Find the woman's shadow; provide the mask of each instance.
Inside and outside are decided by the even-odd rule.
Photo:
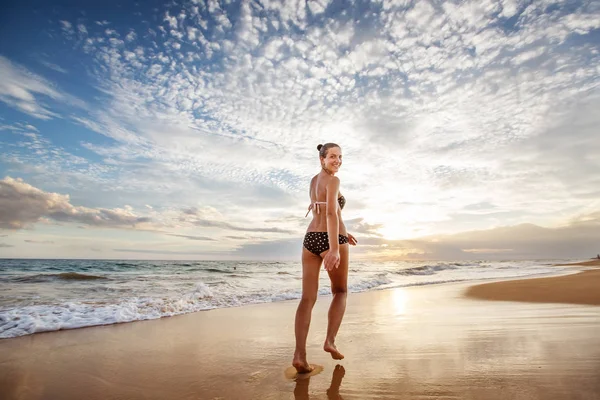
[[[343,400],[339,392],[342,381],[345,374],[345,370],[343,366],[338,364],[334,369],[332,377],[330,386],[326,391],[328,400]],[[294,392],[295,400],[309,400],[309,385],[310,377],[303,379],[296,379],[296,386]]]

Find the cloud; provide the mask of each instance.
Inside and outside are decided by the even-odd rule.
[[[46,61],[43,60],[39,62],[48,68],[53,70],[64,74],[68,73],[69,72],[65,69],[56,64]]]
[[[358,241],[371,247],[366,249],[363,253],[378,257],[395,257],[415,259],[551,259],[584,258],[595,255],[599,250],[597,238],[600,237],[600,213],[596,212],[588,215],[581,216],[570,224],[562,227],[552,228],[546,228],[531,224],[523,224],[512,226],[507,226],[484,230],[468,231],[450,235],[433,235],[410,240],[389,241],[382,238],[369,238]]]
[[[0,125],[0,131],[11,131],[11,132],[23,134],[24,133],[39,132],[39,130],[34,126],[27,123],[17,122],[11,125]]]
[[[236,231],[255,232],[285,233],[294,233],[294,231],[275,227],[264,228],[260,227],[259,228],[249,227],[243,227],[220,221],[214,221],[202,219],[196,219],[192,220],[187,220],[196,226],[207,227],[214,227]]]
[[[300,260],[302,251],[302,238],[291,238],[289,239],[275,240],[258,243],[248,243],[242,245],[232,253],[233,256],[244,259],[261,260],[275,260],[279,259],[286,260]]]
[[[45,192],[26,183],[21,179],[14,179],[6,176],[0,183],[0,229],[22,229],[47,219],[59,222],[67,222],[80,223],[91,226],[104,227],[133,227],[140,224],[148,223],[150,219],[146,217],[139,217],[129,210],[125,209],[95,209],[72,205],[68,195]]]
[[[48,128],[41,130],[30,124],[17,123],[10,125],[0,126],[0,130],[10,131],[12,135],[6,135],[4,143],[0,143],[0,162],[4,168],[4,175],[27,177],[28,182],[35,186],[43,185],[47,189],[54,191],[68,190],[75,198],[91,198],[96,199],[91,203],[102,204],[98,201],[103,198],[111,198],[106,194],[113,191],[120,186],[109,181],[118,173],[118,167],[110,164],[88,159],[77,147],[63,142],[69,149],[54,144],[47,134]],[[90,190],[96,193],[90,194]]]
[[[600,211],[577,215],[570,220],[569,226],[573,227],[594,226],[600,225]]]
[[[168,209],[160,212],[145,208],[145,214],[136,213],[130,205],[114,209],[85,207],[72,205],[69,195],[47,192],[32,186],[21,179],[6,177],[0,181],[0,229],[25,229],[39,223],[75,223],[92,228],[108,228],[144,231],[197,241],[216,242],[220,235],[213,234],[214,229],[226,231],[260,232],[278,234],[294,234],[295,230],[284,229],[279,226],[243,226],[224,221],[222,214],[212,207],[187,207],[180,211]],[[206,232],[211,232],[211,236],[168,232],[163,230],[166,227],[192,229],[196,227],[206,228]],[[265,238],[246,237],[245,240],[265,240]]]
[[[126,42],[131,42],[136,40],[137,36],[135,32],[133,31],[132,31],[128,33],[125,38]]]
[[[85,25],[81,24],[79,24],[77,25],[78,31],[82,36],[86,36],[88,33],[88,31]]]
[[[59,22],[63,31],[65,35],[70,36],[72,36],[74,33],[73,25],[69,22],[64,20],[59,21]]]
[[[27,72],[4,57],[0,55],[0,75],[2,78],[0,81],[0,100],[9,106],[39,119],[47,120],[59,116],[52,112],[42,103],[36,98],[36,94],[45,96],[54,99],[60,99],[62,96],[52,85],[40,77]]]
[[[36,244],[54,244],[54,241],[43,241],[29,240],[25,239],[24,242]]]
[[[14,247],[13,245],[3,244],[5,243],[0,243],[0,248],[7,248]]]
[[[202,227],[212,227],[236,231],[255,232],[286,233],[294,233],[294,231],[275,227],[245,227],[229,223],[224,221],[220,221],[214,218],[222,218],[221,214],[215,209],[211,207],[206,207],[199,209],[195,207],[182,209],[182,214],[179,219],[179,221]]]
[[[0,100],[9,106],[29,115],[42,120],[47,120],[59,117],[44,101],[50,100],[83,109],[87,107],[85,103],[76,97],[64,93],[57,89],[49,82],[43,78],[14,63],[0,55],[0,75],[2,78],[0,81]]]
[[[439,237],[439,241],[451,244],[464,250],[473,249],[512,249],[504,257],[516,256],[520,258],[570,258],[585,257],[598,251],[598,243],[594,238],[600,237],[600,218],[587,220],[587,224],[574,224],[557,228],[545,228],[530,224],[523,224],[515,226],[497,228],[485,231],[479,231],[467,232],[446,237]],[[488,255],[494,255],[494,252],[489,252]],[[503,254],[496,254],[497,257]]]
[[[202,241],[215,241],[216,239],[208,237],[198,236],[193,235],[189,235],[175,234],[169,233],[168,235],[170,236],[186,238],[186,239]]]
[[[346,219],[345,224],[349,232],[368,235],[381,236],[381,234],[377,231],[382,228],[384,224],[369,224],[364,221],[364,218],[357,218],[353,219],[347,220]]]

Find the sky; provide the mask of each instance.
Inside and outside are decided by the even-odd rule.
[[[342,215],[347,228],[360,242],[351,252],[356,260],[589,258],[600,252],[600,1],[494,0],[460,1],[270,1],[97,1],[8,1],[0,16],[0,258],[200,259],[221,260],[300,260],[302,237],[311,219],[305,217],[310,179],[321,170],[316,145],[333,141],[341,146],[344,161],[339,176],[347,202]]]

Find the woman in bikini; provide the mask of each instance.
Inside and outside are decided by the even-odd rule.
[[[347,232],[341,217],[341,211],[345,204],[345,198],[339,193],[340,181],[335,175],[342,165],[342,155],[340,147],[332,142],[317,146],[319,153],[322,170],[312,178],[310,185],[310,196],[311,202],[308,212],[312,211],[313,219],[308,227],[304,240],[302,252],[302,297],[297,310],[295,321],[296,348],[293,361],[293,365],[299,373],[311,372],[313,368],[307,363],[306,342],[310,324],[312,310],[317,298],[320,267],[323,263],[329,275],[333,297],[329,310],[327,333],[323,349],[330,353],[333,359],[340,360],[344,358],[335,346],[335,339],[345,311],[347,292],[349,245],[356,245],[356,239]]]

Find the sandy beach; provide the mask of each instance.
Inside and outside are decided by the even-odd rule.
[[[347,358],[341,361],[333,361],[321,348],[325,332],[329,297],[320,297],[315,308],[308,343],[309,362],[319,366],[319,374],[295,379],[290,369],[294,345],[293,324],[297,300],[216,310],[156,320],[38,334],[0,341],[0,392],[5,399],[403,399],[600,399],[600,309],[594,305],[541,302],[489,301],[465,296],[469,284],[446,284],[442,285],[384,290],[350,295],[346,316],[338,337],[338,346]],[[586,271],[575,275],[504,282],[529,292],[536,286],[558,285],[571,297],[583,289],[571,290],[566,286],[592,283],[598,288],[599,271]]]
[[[469,297],[486,300],[555,303],[566,303],[577,304],[600,305],[600,269],[595,269],[564,276],[513,280],[481,284],[470,287],[465,293]],[[600,260],[594,260],[571,264],[558,264],[558,266],[570,265],[574,266],[600,267]]]
[[[561,264],[556,264],[556,266],[585,266],[596,267],[600,267],[600,259],[592,259],[592,260],[575,263]]]

